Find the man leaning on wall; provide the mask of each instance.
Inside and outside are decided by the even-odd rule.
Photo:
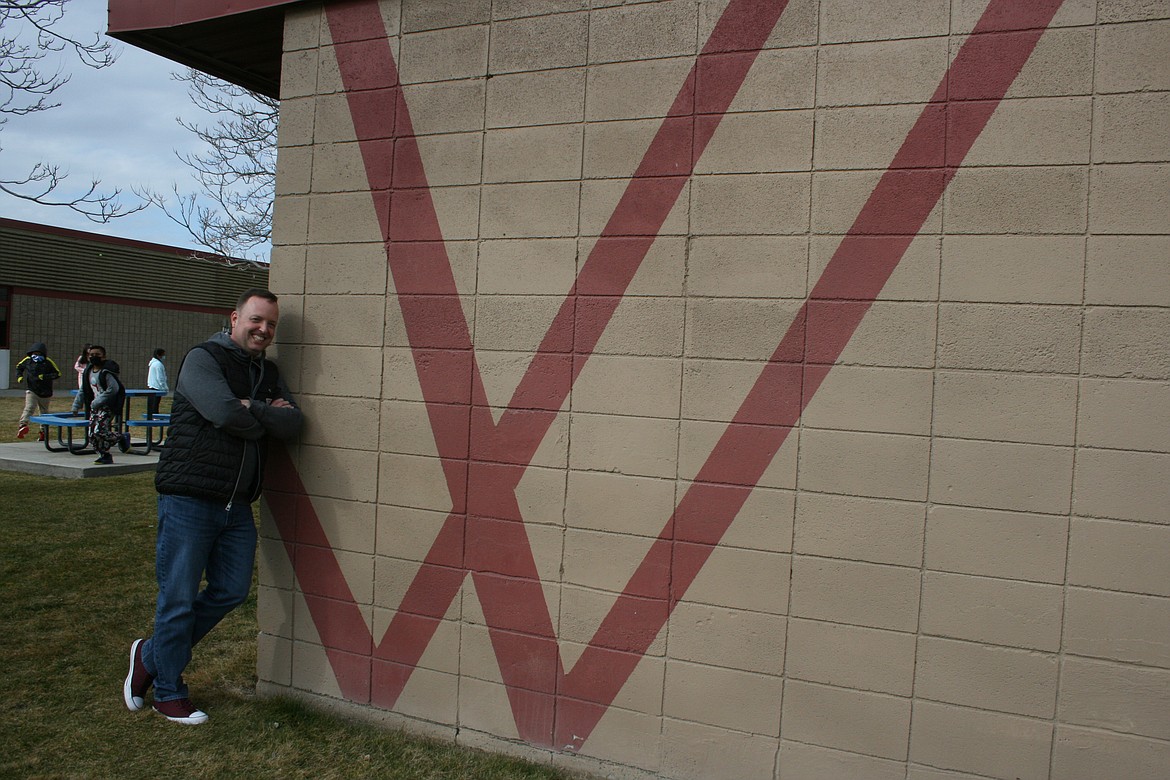
[[[146,693],[153,687],[153,709],[173,722],[191,725],[206,723],[208,715],[193,705],[182,677],[195,645],[227,614],[247,598],[252,580],[257,534],[251,505],[260,495],[268,439],[292,440],[300,430],[303,418],[274,362],[265,358],[265,350],[273,341],[279,318],[278,298],[267,290],[249,289],[241,295],[230,318],[230,333],[220,333],[189,351],[179,370],[175,386],[167,446],[162,449],[155,481],[159,495],[156,571],[159,586],[153,636],[131,643],[129,669],[123,685],[124,702],[131,711],[144,709]],[[204,575],[208,584],[198,590]]]

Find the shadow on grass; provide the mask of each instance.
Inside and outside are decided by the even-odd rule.
[[[155,594],[154,576],[155,498],[151,473],[87,480],[64,480],[0,472],[0,498],[5,516],[0,535],[0,778],[154,778],[174,775],[204,778],[565,778],[571,776],[553,769],[339,719],[288,700],[255,697],[256,592],[201,643],[186,676],[197,703],[213,716],[207,726],[187,727],[171,724],[149,710],[130,714],[123,705],[121,691],[130,640],[150,632]]]

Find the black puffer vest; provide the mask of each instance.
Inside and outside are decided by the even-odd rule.
[[[205,419],[183,395],[176,390],[174,394],[167,443],[161,450],[155,480],[158,493],[195,497],[227,503],[237,496],[251,502],[259,497],[267,450],[264,438],[251,442],[224,432]],[[278,396],[279,373],[276,364],[268,360],[246,362],[235,359],[221,346],[209,341],[195,347],[209,352],[216,360],[223,372],[229,387],[238,399],[269,399]],[[256,477],[252,485],[240,483],[246,457],[258,457]]]

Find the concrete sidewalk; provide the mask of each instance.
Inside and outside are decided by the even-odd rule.
[[[158,460],[158,451],[143,455],[131,453],[123,454],[113,449],[114,463],[110,465],[99,465],[92,463],[96,455],[91,451],[83,455],[74,455],[67,452],[48,452],[42,442],[36,441],[34,431],[29,440],[13,443],[0,444],[0,470],[61,478],[77,479],[110,476],[155,470]]]

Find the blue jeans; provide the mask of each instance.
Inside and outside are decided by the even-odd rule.
[[[143,661],[147,671],[154,676],[154,699],[160,701],[188,698],[188,690],[181,675],[191,659],[193,647],[226,615],[247,598],[251,586],[257,540],[257,533],[250,504],[244,500],[234,502],[229,512],[224,503],[189,497],[160,494],[158,498],[158,530],[156,552],[156,575],[158,583],[158,596],[153,636],[143,644]],[[208,583],[203,590],[198,590],[205,574]]]

